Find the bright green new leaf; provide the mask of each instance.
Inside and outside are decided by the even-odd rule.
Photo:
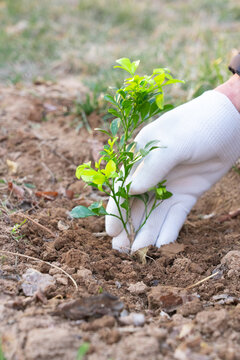
[[[76,173],[75,174],[78,179],[80,179],[82,174],[82,171],[87,168],[90,168],[91,166],[91,161],[87,163],[85,163],[83,164],[78,166],[76,170]]]
[[[106,179],[106,178],[103,174],[99,173],[95,173],[97,174],[93,176],[91,181],[95,184],[99,185],[103,185]]]
[[[114,68],[121,68],[125,70],[131,74],[131,75],[135,75],[134,74],[139,65],[140,61],[140,60],[135,61],[131,63],[131,61],[127,58],[123,58],[116,60],[116,62],[121,65],[119,66],[114,66]]]
[[[157,68],[153,70],[153,75],[160,74],[164,73],[165,71],[165,69],[161,68]]]
[[[105,174],[107,178],[108,178],[112,177],[115,173],[116,169],[116,165],[114,161],[112,160],[110,160],[107,164],[105,168]]]
[[[81,169],[83,170],[79,170],[78,174],[80,175],[79,180],[81,177],[83,181],[86,182],[93,182],[93,177],[98,173],[95,170],[91,169]]]
[[[163,109],[164,103],[164,96],[162,92],[161,94],[157,95],[156,99],[156,103],[158,107],[158,108]]]
[[[184,83],[186,82],[181,80],[175,79],[171,79],[167,81],[163,84],[165,85],[163,86],[177,83]]]
[[[161,86],[163,82],[164,82],[165,78],[165,73],[163,73],[158,75],[154,78],[154,79],[156,83],[159,87],[160,84]]]

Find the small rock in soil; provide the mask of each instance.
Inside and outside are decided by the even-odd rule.
[[[139,282],[131,284],[130,285],[128,288],[128,290],[131,294],[135,294],[137,295],[141,294],[146,293],[146,292],[148,288],[143,282],[142,280],[141,282]]]
[[[55,284],[55,279],[51,276],[47,274],[43,274],[36,270],[31,268],[29,268],[22,276],[24,280],[21,286],[23,291],[26,296],[31,296],[35,295],[38,291],[46,292],[47,288],[50,286]]]
[[[229,252],[222,258],[221,263],[221,265],[226,266],[228,269],[229,270],[227,274],[229,278],[230,277],[234,275],[239,275],[240,273],[240,251],[234,250]]]
[[[145,318],[144,314],[140,313],[130,313],[129,315],[125,316],[119,318],[120,323],[124,324],[125,325],[133,325],[138,327],[139,326],[143,326],[145,322]]]

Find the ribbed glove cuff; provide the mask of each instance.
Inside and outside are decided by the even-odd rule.
[[[206,135],[207,141],[220,158],[225,162],[229,163],[230,167],[239,158],[240,154],[240,114],[227,96],[214,90],[211,90],[206,92],[200,97],[202,101],[202,112],[207,108],[208,114],[207,121],[203,123],[203,131]]]

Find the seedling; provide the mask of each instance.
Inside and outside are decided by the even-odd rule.
[[[77,357],[76,360],[83,360],[84,357],[87,353],[90,347],[90,343],[86,342],[84,342],[79,348],[77,353]]]
[[[149,208],[149,193],[145,193],[140,195],[129,195],[131,184],[127,179],[134,165],[138,163],[146,157],[152,151],[160,147],[159,142],[155,140],[149,142],[142,148],[138,148],[133,138],[136,129],[143,124],[149,121],[149,119],[174,107],[171,105],[164,105],[164,95],[163,90],[165,86],[183,81],[173,78],[170,73],[169,69],[163,68],[154,69],[151,75],[140,76],[135,74],[140,62],[139,60],[131,62],[128,58],[123,58],[116,61],[119,64],[114,68],[119,68],[129,73],[131,76],[125,79],[122,87],[115,89],[115,95],[106,94],[104,98],[112,105],[108,111],[113,117],[108,130],[100,129],[96,129],[108,135],[108,141],[100,153],[101,157],[92,168],[91,161],[78,166],[76,170],[76,177],[83,180],[88,185],[97,188],[113,199],[118,210],[118,214],[107,213],[101,202],[95,202],[88,207],[78,206],[72,209],[71,216],[75,218],[83,218],[95,215],[99,216],[104,215],[114,216],[120,220],[126,232],[131,244],[132,244],[136,235],[144,225],[151,214],[161,203],[163,200],[168,199],[172,194],[166,189],[165,180],[150,189],[149,190],[153,197],[152,204]],[[145,215],[141,225],[136,230],[133,226],[131,215],[131,203],[134,198],[138,198],[144,203],[145,211]]]
[[[20,231],[21,227],[26,223],[27,219],[24,219],[20,224],[16,223],[11,230],[11,235],[15,241],[16,240],[18,242],[20,240],[25,236],[20,233]]]
[[[4,355],[2,348],[1,341],[0,342],[0,360],[6,360],[6,359]]]

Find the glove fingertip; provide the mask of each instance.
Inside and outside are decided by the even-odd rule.
[[[106,215],[108,216],[105,216],[105,229],[108,235],[112,237],[118,236],[122,231],[123,230],[123,226],[120,220],[109,215],[110,216]]]
[[[120,234],[112,239],[112,248],[119,251],[120,252],[125,253],[129,253],[130,249],[130,244],[126,233],[124,229]]]

